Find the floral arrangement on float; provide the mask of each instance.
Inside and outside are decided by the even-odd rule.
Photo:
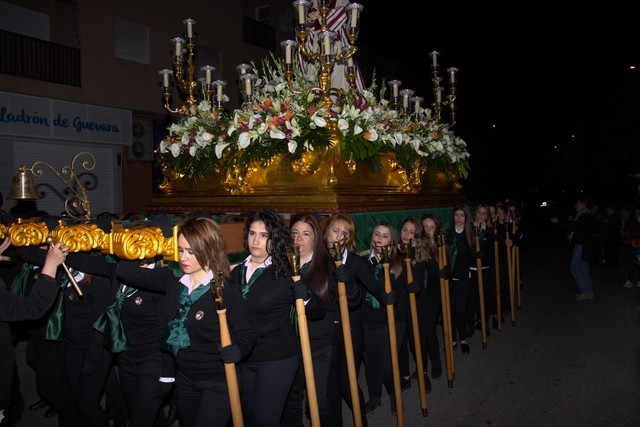
[[[244,175],[255,165],[266,167],[275,156],[283,156],[290,161],[294,170],[303,169],[305,155],[314,154],[321,159],[312,167],[321,167],[323,158],[333,145],[347,168],[355,168],[357,164],[365,164],[375,170],[382,168],[380,156],[392,152],[398,164],[409,174],[418,173],[433,166],[448,175],[463,178],[467,176],[469,155],[466,143],[450,129],[449,125],[432,120],[430,109],[422,109],[411,115],[402,113],[385,98],[385,84],[377,86],[375,76],[370,86],[364,90],[352,89],[331,94],[331,108],[327,108],[320,95],[313,87],[318,82],[318,76],[307,77],[294,66],[293,78],[287,78],[283,61],[272,56],[263,61],[260,75],[256,76],[251,100],[231,112],[214,107],[208,100],[184,106],[181,112],[183,116],[168,128],[169,133],[156,150],[157,160],[165,174],[180,178],[190,187],[202,182],[211,174],[225,174]],[[306,174],[312,174],[314,170],[307,170]]]

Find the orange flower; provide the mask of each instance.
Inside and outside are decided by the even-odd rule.
[[[313,115],[316,111],[316,107],[315,105],[311,105],[307,110],[307,111],[309,115]]]
[[[372,134],[368,131],[365,131],[363,135],[364,139],[370,141],[371,135]]]
[[[263,107],[266,109],[270,108],[272,105],[272,100],[269,98],[265,100],[263,104]]]

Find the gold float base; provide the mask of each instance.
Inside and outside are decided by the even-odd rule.
[[[368,163],[346,164],[335,156],[310,153],[300,161],[293,164],[284,157],[277,157],[261,165],[252,165],[245,176],[211,174],[206,180],[190,189],[179,176],[173,175],[174,180],[167,179],[161,186],[161,193],[153,197],[148,209],[171,212],[197,211],[218,212],[244,212],[264,208],[280,212],[312,211],[319,213],[350,212],[376,210],[403,210],[407,209],[451,206],[464,202],[467,198],[456,178],[447,178],[444,173],[431,168],[410,174],[396,162],[393,154],[381,153],[381,168],[374,169],[373,165]]]

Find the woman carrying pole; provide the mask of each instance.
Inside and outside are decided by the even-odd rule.
[[[452,320],[452,345],[455,350],[459,341],[462,353],[470,353],[470,348],[466,339],[468,323],[467,318],[467,306],[471,280],[470,268],[474,259],[475,252],[472,248],[472,237],[473,230],[471,214],[469,208],[464,205],[454,207],[453,218],[454,227],[448,235],[447,244],[450,256],[450,261],[452,273],[450,290],[451,294]]]
[[[241,264],[235,267],[231,273],[230,284],[239,287],[247,308],[247,314],[256,336],[256,344],[251,353],[241,366],[241,396],[244,418],[247,425],[268,427],[280,424],[287,397],[295,376],[300,356],[298,340],[290,318],[294,302],[292,291],[292,272],[287,253],[291,240],[289,230],[277,214],[267,210],[260,210],[246,220],[243,232],[243,239],[245,250],[249,254]],[[301,286],[294,288],[306,297],[306,290]]]
[[[369,392],[369,400],[365,406],[368,414],[381,404],[382,384],[390,396],[392,414],[397,415],[397,408],[403,404],[395,400],[401,398],[397,353],[397,337],[402,335],[406,332],[405,311],[401,310],[395,310],[394,304],[396,298],[387,297],[387,301],[381,301],[370,292],[366,292],[363,307],[363,327],[365,335],[365,346],[363,355],[365,363],[365,375]],[[402,277],[403,271],[401,258],[397,254],[397,236],[395,230],[389,223],[382,221],[375,225],[372,232],[369,259],[369,267],[373,275],[377,280],[381,278],[385,279],[385,291],[388,295],[392,290],[396,296],[402,291]],[[387,251],[387,257],[383,258],[383,249]],[[385,263],[389,272],[383,271]],[[387,310],[382,306],[386,303]],[[403,304],[397,304],[399,309]],[[389,327],[395,323],[395,328]]]
[[[355,276],[347,265],[353,266],[354,259],[364,261],[357,254],[355,241],[356,235],[354,222],[349,216],[342,214],[336,214],[330,218],[325,227],[324,238],[333,256],[336,266],[346,272],[345,281],[338,281],[338,288],[340,312],[339,323],[341,327],[336,327],[333,355],[329,381],[329,394],[332,416],[332,425],[336,427],[342,427],[342,398],[346,401],[353,414],[354,426],[367,426],[366,415],[364,411],[364,400],[362,391],[357,381],[358,373],[362,358],[363,342],[363,335],[360,309],[362,300],[363,291],[358,284]],[[358,294],[356,304],[349,304],[346,288],[351,287],[352,291]]]
[[[343,251],[343,264],[349,274],[347,282],[349,286],[357,286],[361,294],[361,303],[355,306],[349,306],[352,341],[355,365],[358,372],[362,360],[365,345],[363,319],[365,315],[365,307],[377,302],[378,305],[395,302],[395,293],[388,297],[384,289],[384,278],[382,274],[374,275],[368,258],[361,257],[356,251],[356,229],[354,221],[350,216],[343,214],[335,214],[329,220],[325,227],[325,238],[328,244],[339,242],[347,249]],[[338,427],[342,422],[342,416],[340,396],[331,391],[339,389],[343,398],[352,409],[350,387],[347,378],[346,354],[344,350],[340,350],[344,345],[341,330],[336,335],[336,348],[334,352],[339,358],[334,364],[337,368],[332,370],[335,380],[339,384],[338,388],[331,386],[329,391],[333,397],[331,401],[334,423]],[[381,405],[380,395],[372,398],[365,405],[361,388],[358,386],[360,398],[363,425],[367,425],[367,420],[365,414],[371,412]]]
[[[426,292],[424,292],[427,278],[424,262],[427,254],[423,227],[419,220],[413,216],[404,220],[401,230],[401,242],[399,246],[400,251],[404,256],[407,288],[409,295],[410,317],[407,318],[408,332],[405,336],[411,347],[416,365],[416,370],[419,386],[422,414],[425,418],[428,414],[428,410],[426,393],[431,391],[431,384],[426,369],[426,347],[423,332],[425,328],[424,315],[419,317],[418,311],[417,296],[425,295],[420,300],[420,311],[424,312],[426,308]]]
[[[231,335],[232,344],[222,347],[217,307],[210,289],[214,274],[221,274],[225,279],[229,277],[230,268],[220,227],[210,218],[192,217],[179,226],[178,247],[181,277],[176,277],[173,271],[166,267],[155,269],[140,268],[137,262],[118,262],[117,275],[125,281],[139,287],[166,293],[168,311],[177,314],[168,324],[161,344],[176,357],[176,372],[175,395],[180,425],[185,427],[206,425],[226,427],[231,418],[230,402],[225,374],[225,364],[237,363],[248,356],[255,344],[256,338],[250,323],[240,287],[230,281],[225,287],[225,300]]]

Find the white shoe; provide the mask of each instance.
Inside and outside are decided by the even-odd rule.
[[[626,280],[626,281],[623,286],[625,288],[632,288],[634,286],[632,282],[630,280]]]

